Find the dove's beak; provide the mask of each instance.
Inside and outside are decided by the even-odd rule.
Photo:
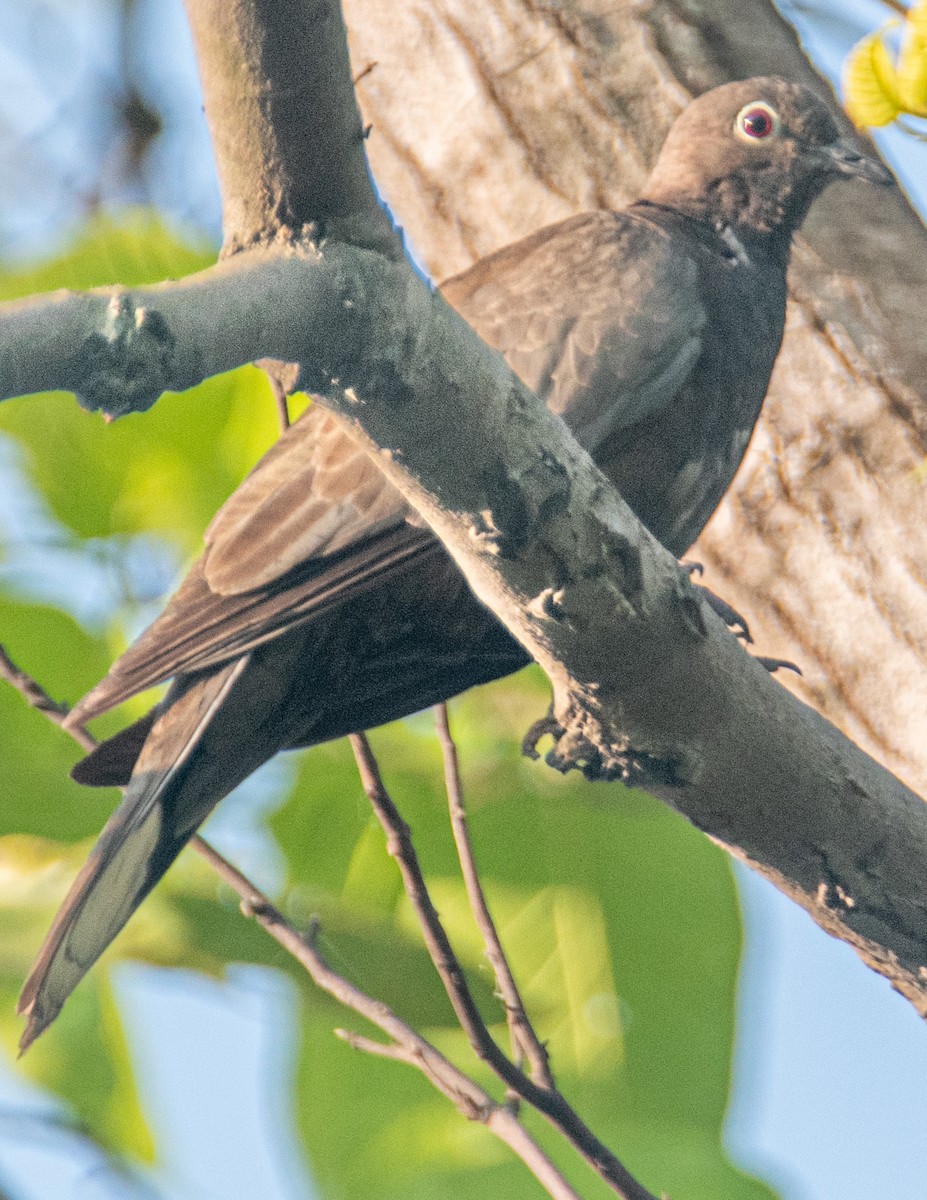
[[[840,139],[828,145],[820,148],[820,153],[825,161],[828,170],[839,176],[856,177],[880,185],[890,185],[894,183],[894,179],[888,170],[875,158],[864,155],[848,140]]]

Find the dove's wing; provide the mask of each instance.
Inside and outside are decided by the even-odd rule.
[[[480,261],[472,270],[446,281],[441,290],[486,342],[499,350],[526,385],[568,424],[579,442],[591,452],[612,434],[647,419],[671,402],[690,376],[701,353],[706,314],[699,294],[697,268],[665,230],[632,213],[594,212],[562,222]]]

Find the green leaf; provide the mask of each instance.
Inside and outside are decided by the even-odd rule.
[[[69,777],[70,768],[83,754],[70,737],[49,721],[48,717],[28,706],[22,696],[6,682],[0,680],[0,760],[3,774],[0,789],[0,834],[17,833],[53,836],[60,840],[81,839],[99,830],[113,806],[116,793],[112,790],[85,789],[73,783]],[[55,610],[10,599],[0,596],[0,639],[18,666],[37,678],[55,700],[73,701],[106,671],[109,659],[103,642],[84,633],[71,618]]]
[[[263,374],[249,368],[204,384],[198,396],[166,396],[149,415],[108,426],[64,395],[33,397],[0,405],[0,428],[22,446],[29,477],[62,525],[60,544],[80,554],[82,539],[155,530],[190,552],[199,549],[205,524],[276,435],[276,415]],[[179,864],[73,996],[58,1021],[22,1061],[22,1069],[64,1098],[101,1143],[136,1158],[151,1159],[154,1147],[137,1099],[133,1071],[108,989],[108,969],[123,956],[218,973],[238,953],[243,933],[252,937],[257,961],[268,958],[269,940],[236,913],[232,937],[228,909],[215,909],[216,879],[186,862]],[[71,782],[68,771],[82,753],[72,740],[5,683],[0,681],[0,834],[14,835],[0,840],[0,966],[4,1001],[0,1029],[9,1047],[17,1042],[23,1022],[14,1016],[15,998],[51,919],[88,849],[119,797],[114,789],[85,789]],[[83,288],[116,281],[129,284],[185,274],[205,266],[215,255],[185,244],[156,219],[141,212],[117,223],[96,218],[68,250],[44,264],[0,278],[0,296],[9,297],[66,286]],[[105,673],[124,636],[118,626],[93,637],[64,614],[0,591],[0,643],[57,700],[74,701]],[[210,947],[191,933],[190,921],[201,918],[196,906],[226,916],[225,935]],[[116,728],[122,720],[108,716],[101,726]]]
[[[33,396],[0,404],[0,428],[15,437],[25,450],[30,476],[59,519],[78,536],[89,537],[144,531],[161,533],[189,554],[200,550],[203,531],[217,509],[277,435],[277,419],[265,376],[253,367],[245,367],[180,394],[167,393],[148,414],[130,416],[106,426],[101,416],[84,412],[70,395]],[[210,264],[215,254],[184,244],[156,218],[140,212],[116,224],[105,218],[94,219],[70,249],[50,262],[0,279],[0,298],[4,299],[59,287],[88,288],[116,282],[131,285],[187,274]]]
[[[731,1167],[720,1145],[728,1098],[741,922],[729,862],[720,851],[663,805],[622,788],[565,779],[519,755],[519,738],[547,704],[547,685],[534,670],[464,697],[452,710],[464,766],[473,835],[489,898],[537,1026],[550,1045],[558,1080],[592,1127],[655,1190],[698,1200],[769,1200],[770,1191]],[[427,1200],[539,1196],[538,1184],[485,1129],[470,1124],[413,1069],[352,1051],[332,1035],[335,1025],[370,1030],[318,991],[190,852],[185,852],[24,1061],[24,1068],[67,1099],[102,1143],[146,1159],[153,1152],[107,980],[110,967],[124,957],[217,973],[234,960],[277,966],[299,981],[302,1006],[295,1116],[326,1199],[364,1195]],[[0,424],[25,447],[32,479],[75,539],[154,530],[194,553],[216,508],[276,433],[275,416],[262,375],[245,368],[185,396],[165,396],[151,413],[105,426],[64,396],[36,397],[0,406]],[[299,927],[320,915],[322,949],[334,968],[390,1005],[501,1095],[463,1040],[416,929],[394,865],[362,794],[346,744],[318,747],[301,758],[296,785],[270,821],[288,872],[280,904]],[[62,734],[11,690],[0,687],[0,751],[4,756],[2,833],[37,835],[0,841],[0,977],[5,1001],[0,1028],[9,1045],[20,1032],[11,1004],[50,917],[86,850],[75,843],[100,829],[116,794],[79,789],[66,778],[77,752]],[[427,714],[374,733],[387,783],[412,827],[423,865],[486,1020],[504,1042],[504,1016],[463,894],[442,791],[440,758]],[[57,261],[4,281],[0,294],[177,276],[209,261],[148,217],[116,225],[99,220]],[[66,617],[19,600],[3,600],[0,637],[55,696],[73,699],[102,674],[120,630],[92,639]],[[610,1195],[540,1119],[525,1113],[527,1123],[587,1197]]]

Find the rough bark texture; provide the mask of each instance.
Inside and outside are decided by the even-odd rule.
[[[762,652],[799,661],[805,679],[785,682],[917,789],[927,789],[927,671],[927,523],[922,519],[927,497],[916,474],[924,458],[927,351],[922,325],[927,289],[927,234],[902,197],[844,185],[819,200],[794,257],[789,327],[763,420],[735,487],[693,554],[707,566],[709,583],[748,616]],[[622,205],[639,189],[669,123],[689,95],[730,78],[773,72],[808,83],[825,95],[828,89],[810,70],[792,33],[765,0],[710,0],[643,5],[515,0],[403,0],[385,7],[371,0],[346,0],[354,67],[364,118],[374,126],[367,144],[375,176],[420,258],[438,279],[536,227],[585,208]]]

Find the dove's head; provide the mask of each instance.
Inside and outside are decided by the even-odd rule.
[[[851,142],[842,138],[827,105],[806,87],[774,77],[759,77],[723,85],[701,95],[684,110],[671,129],[646,188],[644,198],[718,225],[728,225],[748,233],[790,236],[800,226],[812,201],[829,183],[841,178],[859,178],[881,184],[891,183],[891,176],[879,162],[862,154]]]

